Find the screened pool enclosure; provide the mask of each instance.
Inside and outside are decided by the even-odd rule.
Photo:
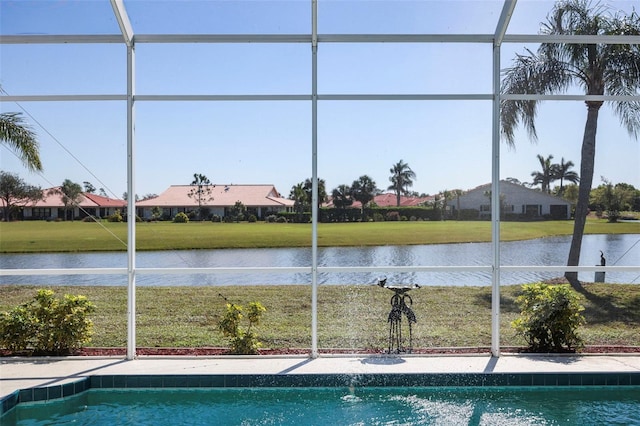
[[[43,268],[2,270],[2,275],[119,275],[127,277],[127,359],[136,356],[136,281],[144,275],[214,275],[232,273],[305,274],[311,293],[310,356],[318,357],[318,274],[347,273],[456,273],[482,272],[491,276],[491,353],[500,355],[500,274],[523,271],[594,273],[603,269],[596,263],[598,253],[583,254],[580,266],[566,267],[566,258],[550,260],[548,265],[505,265],[501,258],[501,198],[489,196],[491,256],[489,262],[432,265],[419,259],[409,266],[380,265],[364,260],[360,267],[321,263],[318,253],[318,180],[326,180],[327,191],[367,173],[386,189],[389,166],[403,159],[417,174],[414,190],[432,194],[456,188],[467,190],[490,182],[490,193],[501,194],[501,180],[513,177],[528,178],[536,167],[536,153],[579,162],[587,101],[640,101],[638,92],[587,96],[577,85],[560,94],[500,93],[503,73],[517,55],[536,50],[540,44],[640,44],[639,35],[541,35],[538,31],[555,4],[550,1],[365,1],[298,0],[284,1],[164,1],[122,0],[3,2],[0,30],[2,85],[0,112],[23,111],[39,129],[45,170],[39,181],[44,187],[55,187],[65,178],[95,183],[108,195],[158,193],[173,184],[187,184],[194,172],[203,173],[218,184],[274,184],[285,198],[291,186],[308,178],[312,181],[310,249],[308,266],[258,266],[248,258],[242,267],[139,267],[136,246],[136,196],[127,196],[127,263],[115,268]],[[638,147],[611,111],[601,113],[598,143],[610,147],[597,153],[594,187],[600,174],[612,180],[638,184]],[[504,142],[500,127],[500,100],[541,100],[537,122],[538,146],[521,126],[516,130],[514,148]],[[3,151],[2,168],[22,172],[18,161]],[[629,266],[607,265],[607,271],[640,272],[639,263]],[[611,6],[631,14],[634,1],[615,1]]]

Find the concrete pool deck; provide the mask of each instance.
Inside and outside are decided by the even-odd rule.
[[[507,354],[497,358],[486,355],[401,355],[397,356],[373,355],[332,356],[326,355],[313,359],[307,356],[269,356],[235,357],[216,356],[186,357],[141,356],[133,360],[126,360],[122,356],[104,357],[14,357],[0,358],[0,399],[22,389],[46,387],[66,384],[86,377],[99,376],[233,375],[302,375],[347,374],[359,375],[374,374],[451,374],[460,373],[483,374],[528,373],[640,373],[640,355],[634,354],[563,355]]]

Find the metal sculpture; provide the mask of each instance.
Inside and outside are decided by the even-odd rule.
[[[410,290],[420,288],[418,284],[395,286],[387,285],[387,278],[378,280],[378,286],[391,290],[395,293],[390,300],[391,310],[388,316],[389,330],[389,346],[388,353],[399,353],[403,352],[412,353],[412,324],[417,322],[416,316],[411,307],[413,303],[412,298],[406,293]],[[403,347],[402,328],[402,318],[403,314],[407,320],[409,335],[409,343],[407,348]]]

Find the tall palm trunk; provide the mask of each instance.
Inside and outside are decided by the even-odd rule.
[[[578,266],[580,258],[582,241],[588,212],[588,206],[594,171],[596,137],[598,114],[603,102],[586,102],[588,110],[587,119],[583,138],[581,154],[581,167],[578,198],[576,206],[574,221],[574,229],[567,264],[567,266]],[[575,289],[581,289],[582,285],[578,279],[578,272],[565,272],[565,277]]]

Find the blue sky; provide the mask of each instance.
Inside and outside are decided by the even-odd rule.
[[[160,193],[171,184],[190,184],[194,173],[204,174],[214,183],[236,184],[271,183],[286,197],[291,186],[311,176],[311,103],[306,101],[282,102],[138,102],[136,108],[136,194]],[[368,173],[383,190],[389,185],[389,168],[402,158],[418,175],[412,190],[432,194],[447,189],[468,189],[491,181],[491,103],[487,101],[321,101],[318,108],[318,173],[330,190]],[[137,94],[309,94],[311,90],[311,47],[306,44],[138,44],[136,48]],[[491,46],[482,44],[353,44],[323,43],[318,50],[319,94],[491,93]],[[126,189],[126,104],[119,101],[101,102],[2,102],[0,112],[26,110],[40,141],[44,174],[30,174],[4,146],[0,148],[2,170],[18,173],[27,182],[49,188],[67,179],[80,183],[87,181],[119,198]],[[0,85],[11,95],[52,94],[122,94],[126,92],[126,50],[123,45],[76,44],[64,45],[0,45]],[[311,23],[311,1],[124,1],[136,33],[309,34]],[[319,1],[319,33],[337,33],[493,33],[503,4],[498,1]],[[524,131],[517,132],[515,150],[502,145],[501,176],[531,181],[531,172],[539,168],[536,154],[574,161],[579,172],[580,148],[586,115],[584,103],[577,101],[542,102],[537,121],[539,140],[533,145]],[[120,33],[108,0],[60,1],[0,1],[0,33],[4,35],[27,34],[116,34]],[[639,145],[620,125],[607,104],[600,112],[594,185],[604,176],[612,182],[626,182],[640,188]],[[554,3],[548,1],[520,0],[512,19],[509,34],[535,33]],[[524,45],[510,44],[502,48],[502,67],[508,67],[516,52],[523,52]],[[630,11],[633,1],[612,1],[613,8]]]

